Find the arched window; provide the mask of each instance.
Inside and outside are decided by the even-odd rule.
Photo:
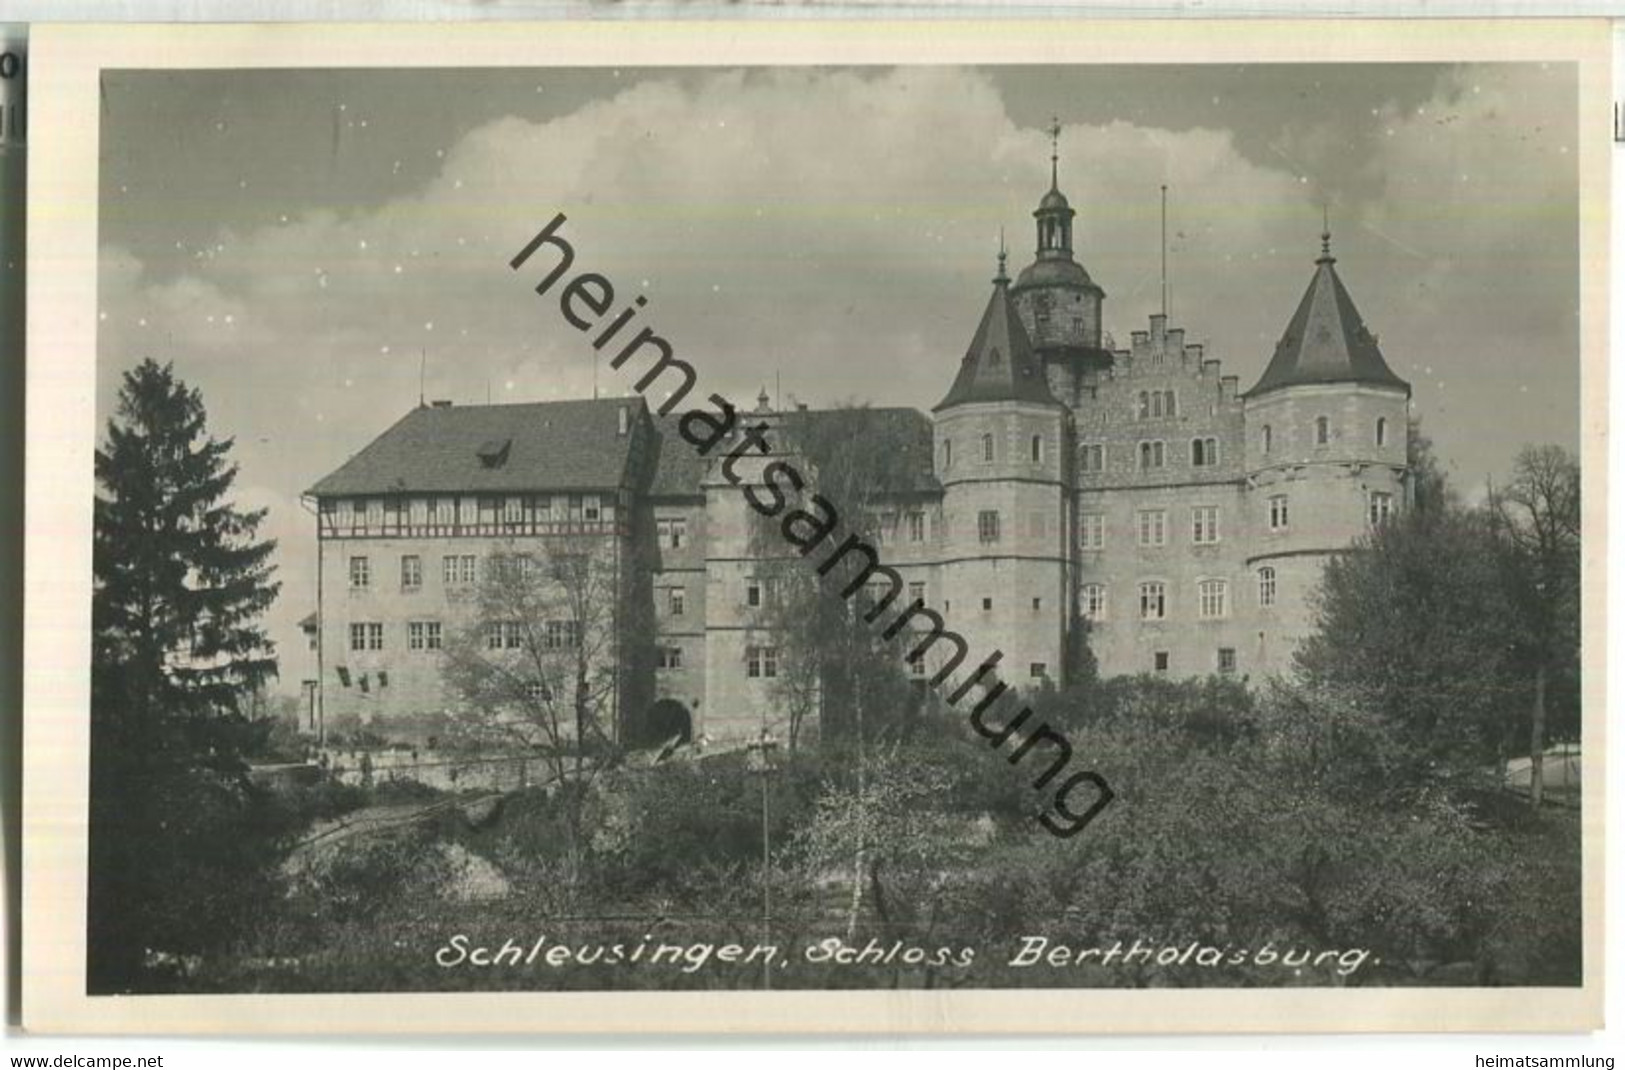
[[[1193,467],[1199,467],[1204,466],[1205,460],[1204,443],[1202,439],[1193,439],[1191,442],[1191,463]]]
[[[982,448],[984,461],[991,463],[994,459],[994,438],[992,434],[985,432],[982,436]]]
[[[1276,570],[1270,566],[1263,566],[1258,571],[1258,603],[1260,607],[1270,607],[1275,604],[1276,594]]]
[[[1043,461],[1043,439],[1041,435],[1033,435],[1031,438],[1031,460],[1036,463]]]
[[[1214,437],[1192,439],[1191,444],[1191,462],[1193,467],[1200,467],[1215,466],[1219,463],[1218,440]]]
[[[1320,416],[1316,418],[1316,445],[1325,445],[1329,443],[1329,419],[1325,416]]]
[[[1176,414],[1176,396],[1174,391],[1169,390],[1164,392],[1164,414],[1169,417],[1174,417]]]
[[[1272,443],[1272,431],[1270,425],[1265,424],[1262,428],[1261,433],[1261,448],[1263,453],[1267,454],[1271,451]]]
[[[1151,398],[1151,415],[1155,418],[1161,418],[1164,414],[1164,394],[1159,391],[1153,391]]]
[[[1387,422],[1385,417],[1380,417],[1376,420],[1375,431],[1375,444],[1379,447],[1386,445],[1387,429]]]

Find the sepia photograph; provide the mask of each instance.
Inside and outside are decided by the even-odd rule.
[[[1602,822],[1581,803],[1597,715],[1582,666],[1596,476],[1581,463],[1604,429],[1582,400],[1586,263],[1580,62],[1520,58],[1140,61],[700,62],[470,65],[109,65],[96,73],[93,377],[93,485],[64,486],[89,513],[82,960],[83,996],[1075,990],[1570,990],[1596,982],[1582,861]]]

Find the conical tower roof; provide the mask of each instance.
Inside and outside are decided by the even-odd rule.
[[[1004,255],[1001,251],[999,272],[994,281],[994,289],[950,390],[932,411],[939,411],[956,405],[980,402],[1017,401],[1062,406],[1050,391],[1041,363],[1035,355],[1028,335],[1009,298],[1009,280],[1004,269]]]
[[[1364,383],[1399,388],[1409,392],[1410,386],[1390,369],[1379,348],[1376,337],[1366,328],[1350,295],[1335,270],[1335,258],[1329,254],[1329,234],[1323,234],[1322,256],[1316,260],[1316,271],[1265,371],[1247,396],[1255,396],[1288,386],[1325,383]]]

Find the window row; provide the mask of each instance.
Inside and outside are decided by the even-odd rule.
[[[412,621],[407,623],[407,648],[412,651],[430,651],[443,649],[443,636],[442,623],[438,621]],[[349,650],[354,651],[374,651],[383,650],[385,646],[384,624],[380,622],[354,622],[349,625]]]
[[[533,555],[526,553],[492,555],[484,564],[489,578],[515,582],[528,582],[536,573],[537,561]],[[467,587],[476,583],[479,575],[479,558],[472,554],[450,554],[441,556],[441,582],[446,587]],[[420,590],[424,582],[423,558],[419,555],[405,554],[399,557],[399,586],[404,591]],[[553,554],[546,559],[554,578],[563,579],[580,576],[587,567],[585,554]],[[348,579],[351,590],[369,590],[373,580],[372,559],[367,555],[351,555],[348,560]]]
[[[412,497],[372,497],[323,499],[320,506],[325,531],[394,531],[406,528],[504,527],[518,529],[539,524],[599,523],[613,519],[614,505],[612,497],[589,494],[477,496],[439,495]]]
[[[1176,392],[1172,390],[1163,391],[1139,391],[1137,398],[1138,403],[1137,410],[1138,419],[1143,420],[1177,416]]]
[[[1229,582],[1221,579],[1203,579],[1196,584],[1197,619],[1222,619],[1229,615]],[[1157,621],[1167,619],[1170,602],[1169,585],[1163,581],[1142,581],[1137,588],[1137,612],[1140,620]],[[1099,621],[1108,619],[1108,588],[1106,584],[1090,583],[1080,587],[1080,612],[1088,619]],[[1274,567],[1266,566],[1256,571],[1257,603],[1262,609],[1275,606],[1277,598],[1277,576]]]
[[[581,622],[577,620],[554,620],[542,621],[542,630],[531,637],[544,650],[559,650],[576,649],[581,646],[582,634]],[[514,621],[488,622],[484,630],[486,648],[491,650],[514,649],[524,649],[528,630],[525,622]]]
[[[1333,429],[1330,417],[1323,415],[1315,417],[1313,428],[1313,443],[1317,446],[1329,445],[1333,436]],[[1375,446],[1382,447],[1387,445],[1389,433],[1387,417],[1377,417],[1372,426],[1372,441]],[[1260,429],[1260,449],[1265,454],[1269,454],[1273,447],[1273,431],[1271,425],[1265,424]]]
[[[985,464],[992,464],[998,459],[997,436],[991,433],[982,433],[978,439],[981,461]],[[1045,457],[1045,437],[1039,433],[1028,436],[1026,447],[1026,459],[1031,463],[1038,464],[1043,462]],[[945,437],[939,446],[940,468],[945,471],[952,468],[954,460],[953,440]]]
[[[1216,651],[1214,666],[1216,672],[1225,675],[1233,674],[1237,668],[1236,649],[1229,647],[1219,647]],[[1160,673],[1168,673],[1170,666],[1170,653],[1165,651],[1157,651],[1153,653],[1152,664],[1153,671]]]
[[[1163,469],[1169,466],[1172,454],[1165,440],[1155,439],[1139,441],[1136,446],[1136,464],[1139,471],[1151,471]],[[1220,440],[1214,436],[1192,438],[1189,442],[1189,464],[1196,468],[1217,467],[1221,462]],[[1106,446],[1100,443],[1087,443],[1079,447],[1079,466],[1082,473],[1099,473],[1105,471]]]

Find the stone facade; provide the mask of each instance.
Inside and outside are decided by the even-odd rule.
[[[1037,209],[1036,260],[1011,284],[1001,261],[993,293],[946,397],[927,415],[909,410],[871,410],[860,415],[900,427],[920,445],[907,486],[877,488],[882,558],[904,577],[907,602],[919,597],[969,643],[975,657],[1002,650],[1001,677],[1016,686],[1065,685],[1074,672],[1083,635],[1102,673],[1223,674],[1246,679],[1291,672],[1293,648],[1313,627],[1310,599],[1326,559],[1406,503],[1409,387],[1388,368],[1335,271],[1326,236],[1312,279],[1264,374],[1250,392],[1160,314],[1119,350],[1103,334],[1104,292],[1073,255],[1073,210],[1053,187]],[[321,549],[319,704],[324,717],[401,725],[428,711],[453,713],[433,650],[414,641],[412,625],[437,620],[445,630],[466,617],[464,557],[482,561],[506,546],[545,556],[565,525],[588,523],[627,577],[627,633],[620,645],[625,685],[616,730],[625,732],[651,701],[712,740],[783,729],[775,669],[782,651],[763,621],[761,579],[772,571],[739,488],[677,435],[675,418],[655,418],[637,399],[417,411],[315,488]],[[772,412],[764,395],[748,419],[769,422],[772,453],[739,463],[746,484],[774,459],[796,455],[797,423],[836,414]],[[501,518],[544,501],[554,513],[525,512],[511,531]],[[408,557],[420,560],[420,582],[403,583]],[[368,583],[354,584],[356,557],[367,558]]]

